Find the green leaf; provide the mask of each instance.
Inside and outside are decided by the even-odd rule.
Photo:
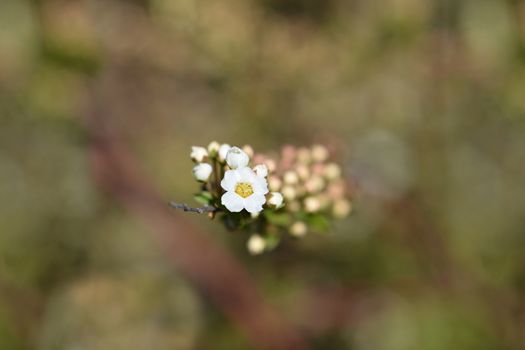
[[[264,236],[264,237],[266,244],[266,250],[268,250],[269,251],[274,249],[279,245],[280,241],[280,236],[275,234],[271,234]]]
[[[200,193],[199,193],[194,196],[194,199],[198,202],[205,205],[209,205],[213,199],[213,198],[210,192],[204,191]]]
[[[330,224],[328,220],[324,215],[320,214],[311,214],[306,217],[306,221],[307,223],[313,230],[321,232],[326,232],[330,228]]]
[[[291,218],[290,214],[284,213],[279,213],[274,211],[266,210],[268,211],[264,211],[266,219],[271,223],[278,226],[283,226],[285,227],[291,225],[292,221],[292,216]]]

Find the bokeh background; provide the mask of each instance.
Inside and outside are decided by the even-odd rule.
[[[191,176],[190,145],[205,145],[212,140],[240,145],[250,144],[258,151],[278,150],[283,144],[327,143],[356,185],[353,216],[337,223],[328,235],[310,235],[265,255],[252,257],[245,250],[246,237],[226,232],[219,224],[190,213],[186,218],[231,254],[250,274],[266,300],[297,329],[312,349],[402,350],[419,349],[525,349],[525,2],[520,0],[220,0],[0,0],[0,349],[102,349],[253,349],[255,345],[173,263],[150,233],[152,229],[100,188],[93,175],[85,116],[100,110],[118,132],[153,186],[165,199],[191,203],[196,185]]]

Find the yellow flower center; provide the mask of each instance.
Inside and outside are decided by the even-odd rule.
[[[241,197],[246,198],[253,194],[254,192],[251,184],[246,182],[238,182],[235,188],[235,193],[236,193],[241,196]]]

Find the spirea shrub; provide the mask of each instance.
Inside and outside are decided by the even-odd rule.
[[[184,204],[171,203],[172,207],[200,213],[207,213],[210,218],[219,218],[230,231],[243,231],[248,234],[247,249],[253,255],[274,249],[285,235],[300,238],[311,232],[323,232],[328,230],[333,219],[340,219],[349,215],[352,209],[348,188],[342,174],[341,167],[330,160],[330,155],[326,147],[319,145],[297,148],[285,145],[279,158],[255,152],[251,146],[238,147],[212,142],[206,147],[193,146],[190,155],[194,163],[193,172],[194,177],[200,184],[200,190],[194,197],[204,207],[192,208]]]

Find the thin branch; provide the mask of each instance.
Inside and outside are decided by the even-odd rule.
[[[213,213],[217,211],[218,211],[218,209],[212,206],[208,206],[208,205],[201,207],[191,207],[184,203],[177,203],[173,201],[169,203],[170,207],[174,208],[175,209],[180,209],[186,212],[193,212],[201,214],[206,213]]]

